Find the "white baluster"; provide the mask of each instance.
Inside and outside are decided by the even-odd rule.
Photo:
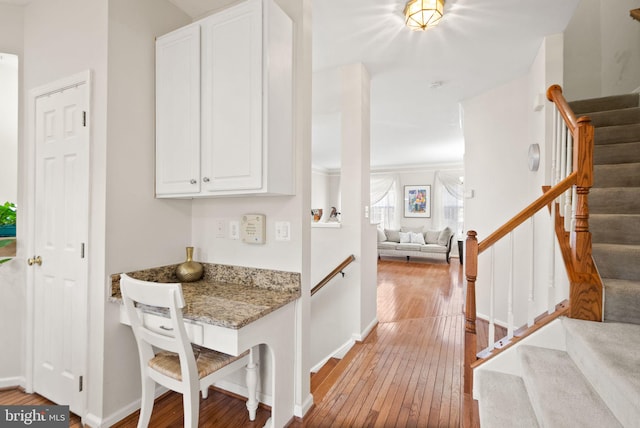
[[[561,129],[561,138],[560,145],[561,149],[560,154],[560,163],[559,167],[560,171],[560,180],[561,180],[567,177],[567,173],[566,169],[567,163],[567,127],[562,124]],[[560,196],[559,201],[561,208],[565,203],[565,196],[564,194]]]
[[[576,221],[577,199],[577,186],[574,185],[570,190],[572,193],[572,202],[571,211],[570,216],[571,214],[571,221],[570,226],[568,231],[572,233],[575,229],[576,225]]]
[[[490,275],[490,300],[488,340],[489,344],[488,348],[493,349],[495,345],[495,325],[494,312],[495,282],[494,270],[495,260],[495,252],[494,247],[492,245],[490,255],[491,260]]]
[[[571,230],[571,217],[573,195],[571,189],[569,189],[565,192],[563,214],[564,218],[564,225],[565,231]],[[567,176],[573,172],[573,136],[568,132],[566,166]]]
[[[552,185],[557,184],[560,180],[560,173],[559,169],[558,164],[560,157],[560,153],[561,147],[560,140],[562,121],[559,112],[554,103],[555,114],[554,121],[554,144],[552,158]]]
[[[514,233],[513,231],[509,233],[509,249],[510,253],[509,272],[508,294],[507,299],[508,297],[507,330],[507,339],[511,339],[513,337],[514,329],[514,316],[513,311],[514,289],[514,270],[515,272],[514,263]]]
[[[556,203],[557,202],[553,201],[551,207],[551,225],[550,232],[551,230],[550,238],[551,236],[550,245],[550,263],[548,285],[548,313],[552,314],[555,310],[555,269],[556,247],[555,245],[556,241],[555,225],[556,213]]]
[[[534,289],[535,279],[535,225],[534,216],[530,217],[531,227],[531,269],[529,281],[528,305],[527,314],[527,324],[530,328],[534,324],[535,320],[534,318],[535,316],[534,312],[535,310]]]

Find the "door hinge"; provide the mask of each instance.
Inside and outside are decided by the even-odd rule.
[[[83,376],[79,376],[79,392],[82,392],[83,390]]]
[[[85,257],[85,243],[81,243],[80,256],[83,260]]]
[[[82,114],[82,123],[83,127],[86,127],[86,111],[83,111]]]

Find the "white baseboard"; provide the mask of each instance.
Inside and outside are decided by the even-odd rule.
[[[357,341],[364,341],[369,334],[378,323],[377,317],[375,317],[370,324],[366,327],[364,331],[359,334],[355,334],[353,335],[353,339]]]
[[[326,363],[330,358],[335,358],[342,359],[346,354],[353,346],[355,343],[354,339],[349,340],[332,352],[317,364],[311,368],[311,372],[314,373],[318,372]]]
[[[636,88],[636,89],[631,92],[633,93],[640,93],[640,87]]]
[[[297,403],[294,407],[294,416],[301,418],[303,418],[309,410],[310,410],[314,403],[314,400],[312,394],[309,394],[301,405]]]
[[[0,388],[4,388],[19,387],[25,388],[26,382],[24,377],[7,377],[9,378],[4,378],[0,379]]]
[[[248,391],[245,385],[241,385],[230,381],[224,380],[215,383],[214,386],[234,394],[244,397],[248,397]],[[259,402],[267,405],[272,407],[273,400],[271,395],[266,394],[261,391],[257,391],[257,398]]]
[[[94,428],[110,427],[140,409],[141,405],[141,398],[140,398],[119,409],[115,412],[103,418],[101,418],[96,415],[89,413],[82,419],[82,423],[87,426]],[[156,385],[155,396],[156,400],[160,396],[168,391],[168,389],[162,386]]]

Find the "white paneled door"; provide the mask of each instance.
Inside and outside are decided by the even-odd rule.
[[[87,124],[88,84],[84,82],[35,98],[35,218],[34,255],[29,260],[34,277],[33,360],[33,389],[56,403],[69,405],[72,412],[82,414],[82,378],[86,352],[87,298],[87,254],[89,159],[89,132]]]

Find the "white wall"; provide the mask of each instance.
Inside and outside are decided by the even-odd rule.
[[[2,153],[2,161],[0,167],[0,204],[9,201],[15,203],[17,199],[17,176],[18,154],[18,56],[0,52],[0,93],[4,95],[0,99],[0,153]]]
[[[571,100],[629,93],[640,87],[640,24],[629,16],[629,10],[640,7],[640,0],[582,0],[579,5],[565,32],[565,76],[564,93],[566,98]]]
[[[110,284],[108,277],[112,274],[178,262],[185,257],[184,247],[190,243],[191,227],[191,200],[154,199],[155,155],[155,38],[190,22],[190,18],[166,0],[109,0],[108,5],[108,123],[107,127],[105,273],[102,282],[108,288]],[[140,397],[140,380],[137,348],[130,328],[119,323],[119,305],[103,301],[105,309],[103,367],[103,417],[117,419],[128,414],[127,406]]]
[[[25,251],[23,242],[19,239],[17,250],[19,257],[10,262],[0,265],[0,327],[0,342],[5,350],[11,350],[0,353],[0,387],[20,385],[24,385],[24,332],[25,320],[24,316],[25,294],[25,265],[20,258],[24,257]],[[0,4],[0,52],[18,55],[20,63],[23,57],[23,11],[21,7]],[[10,161],[17,165],[21,161],[23,150],[21,125],[23,120],[22,108],[18,118],[19,123],[18,136],[19,145],[18,150],[18,159]],[[21,207],[24,196],[19,191],[13,200]],[[25,224],[18,219],[18,237],[22,236]],[[17,185],[17,189],[23,189],[23,183],[17,183],[14,179],[13,186]],[[20,168],[16,174],[24,173]],[[20,80],[23,73],[20,69]],[[23,93],[20,88],[19,97]],[[22,181],[23,175],[18,178]]]
[[[546,158],[552,144],[547,127],[551,125],[551,109],[547,102],[541,112],[534,111],[539,94],[544,94],[549,84],[562,83],[562,35],[549,36],[542,42],[539,52],[527,74],[463,102],[465,118],[465,188],[474,192],[473,198],[465,199],[465,230],[476,230],[481,241],[542,194],[540,185],[547,183],[550,165]],[[516,306],[521,315],[516,315],[515,325],[520,325],[526,321],[526,300],[532,271],[535,278],[535,316],[547,308],[547,289],[550,265],[548,255],[552,252],[549,214],[544,210],[536,217],[534,229],[530,222],[524,224],[514,235],[515,259],[514,263],[518,287],[515,294],[525,300]],[[502,321],[507,321],[506,304],[509,258],[509,241],[506,237],[495,249],[496,317]],[[477,307],[479,313],[489,315],[489,281],[490,264],[489,251],[479,258],[477,290]],[[539,170],[535,172],[528,171],[527,158],[528,146],[533,143],[541,144],[542,158]],[[536,234],[536,246],[532,247],[532,233]],[[530,269],[533,256],[535,269]],[[560,274],[558,280],[563,282]]]
[[[93,79],[91,114],[91,158],[90,169],[91,179],[89,253],[90,276],[88,287],[89,339],[88,348],[91,352],[86,376],[87,386],[88,411],[100,415],[102,410],[102,365],[104,348],[102,342],[105,293],[105,206],[107,89],[107,3],[103,0],[35,0],[25,7],[24,24],[24,82],[25,94],[31,89],[86,70],[91,70]],[[27,204],[22,203],[23,212],[33,208]]]

